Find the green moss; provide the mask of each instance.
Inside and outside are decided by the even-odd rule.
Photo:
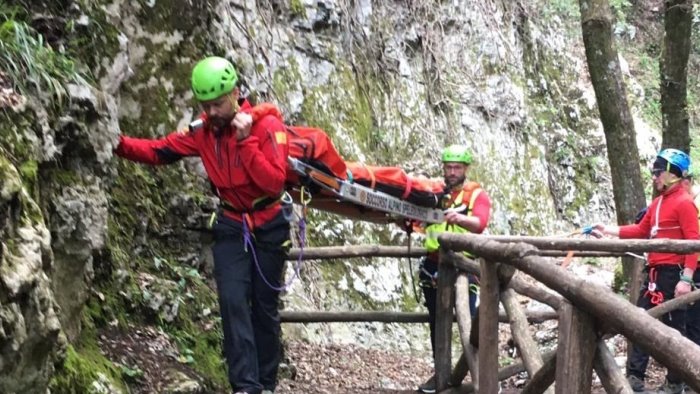
[[[36,155],[34,146],[32,141],[27,137],[33,133],[33,122],[29,113],[17,113],[13,111],[0,111],[0,151],[5,152],[16,163],[20,163],[31,160],[34,160]]]
[[[11,162],[4,156],[0,154],[0,177],[3,181],[0,191],[2,194],[0,198],[5,198],[20,192],[22,186],[18,175],[16,170]],[[1,199],[0,202],[4,202]]]
[[[100,374],[109,379],[109,381],[123,392],[127,392],[125,385],[121,379],[121,374],[118,368],[101,354],[99,348],[94,340],[83,335],[84,342],[80,342],[76,347],[70,346],[68,347],[65,358],[50,381],[49,388],[54,393],[77,394],[92,393],[96,391],[92,384],[93,382],[98,380]]]
[[[20,174],[23,178],[31,183],[33,183],[36,181],[38,169],[38,165],[37,161],[33,160],[28,160],[21,165],[19,169]]]
[[[362,91],[350,69],[344,66],[339,66],[338,71],[330,80],[331,87],[327,86],[319,87],[305,94],[305,100],[301,110],[301,115],[304,122],[321,128],[327,131],[331,138],[339,144],[340,153],[348,160],[358,160],[348,153],[337,136],[339,127],[343,128],[346,133],[352,137],[362,150],[374,156],[376,164],[387,159],[387,155],[392,153],[383,140],[383,133],[375,127],[372,109],[366,93]],[[329,88],[339,93],[329,96],[327,92]]]
[[[119,52],[119,38],[120,32],[118,28],[110,23],[104,8],[98,4],[94,4],[94,2],[87,2],[82,7],[87,15],[91,15],[87,25],[77,25],[75,19],[67,19],[65,28],[66,38],[66,52],[76,59],[80,59],[83,64],[83,68],[95,81],[99,76],[93,74],[95,70],[101,69],[101,62],[104,57],[112,57]]]
[[[21,177],[23,184],[25,188],[29,193],[35,201],[39,201],[38,190],[37,185],[38,165],[37,161],[33,160],[28,160],[20,165],[19,169],[19,173]]]
[[[203,330],[201,326],[195,325],[196,317],[190,314],[192,312],[184,311],[183,322],[182,326],[166,328],[167,332],[176,339],[180,354],[187,356],[191,356],[191,361],[189,364],[197,373],[205,379],[207,385],[211,388],[217,387],[222,388],[227,387],[228,383],[224,359],[221,355],[221,345],[223,341],[223,335],[220,329],[220,320],[213,329]]]
[[[299,17],[306,18],[306,11],[304,6],[300,0],[290,0],[290,4],[289,5],[291,14],[294,16]]]

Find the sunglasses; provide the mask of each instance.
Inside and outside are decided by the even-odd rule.
[[[667,170],[660,168],[652,168],[650,171],[651,175],[654,177],[659,177],[661,174]]]

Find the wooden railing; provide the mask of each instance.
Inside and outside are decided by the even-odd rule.
[[[696,390],[700,390],[700,348],[677,331],[656,320],[659,316],[700,299],[700,289],[644,312],[619,297],[609,289],[582,279],[566,270],[543,259],[539,249],[569,251],[590,251],[624,253],[641,253],[651,251],[689,253],[700,250],[700,241],[644,240],[600,240],[523,237],[494,237],[471,235],[442,234],[439,238],[442,248],[439,276],[449,278],[439,284],[438,293],[439,310],[444,312],[437,320],[436,369],[438,389],[446,393],[465,393],[477,390],[482,393],[498,393],[498,380],[503,379],[498,369],[498,336],[497,317],[499,301],[503,303],[511,319],[513,337],[521,352],[525,368],[531,378],[522,393],[540,393],[550,391],[553,382],[557,394],[590,393],[593,369],[597,373],[607,393],[632,393],[630,386],[604,342],[611,332],[618,332],[641,347],[663,365],[679,374],[687,384]],[[454,299],[450,297],[455,283],[453,279],[458,272],[473,272],[478,266],[480,270],[481,294],[478,329],[478,344],[478,372],[472,374],[473,384],[448,389],[448,382],[462,381],[467,370],[453,371],[451,367],[451,342],[448,335],[451,331],[452,320],[446,312],[455,307]],[[514,268],[529,275],[559,294],[549,301],[559,311],[559,337],[556,351],[542,356],[533,344],[510,290],[519,273],[513,274]],[[478,263],[454,252],[464,251],[480,256]],[[473,349],[465,347],[463,352],[468,360]],[[461,340],[469,344],[471,338]]]
[[[564,256],[573,251],[577,257],[618,257],[628,253],[638,254],[651,251],[685,253],[700,251],[700,241],[642,240],[605,240],[442,234],[438,282],[435,363],[438,391],[444,393],[497,393],[499,382],[525,370],[531,376],[522,393],[590,393],[593,369],[608,393],[632,393],[630,386],[603,340],[618,332],[642,347],[660,363],[678,373],[688,385],[700,392],[700,348],[671,328],[656,320],[665,313],[700,300],[700,290],[666,302],[645,312],[613,293],[610,289],[586,281],[541,257],[548,256]],[[398,312],[357,312],[281,311],[282,321],[289,323],[372,321],[412,323],[427,322],[427,314]],[[345,246],[305,249],[302,254],[302,259],[332,259],[362,257],[417,257],[425,255],[425,249],[381,246]],[[541,353],[529,332],[529,323],[559,318],[558,347],[553,351]],[[522,362],[499,369],[498,358],[498,322],[509,322],[513,338],[520,352]],[[481,285],[478,321],[472,322],[468,302],[467,272],[479,275]],[[553,310],[526,314],[516,298],[517,293],[549,305]],[[451,366],[452,324],[457,321],[462,346],[460,359],[455,366]],[[287,257],[291,260],[297,260],[300,250],[292,249]],[[464,250],[481,258],[473,259],[463,257]],[[499,302],[504,306],[505,314],[499,312]],[[471,382],[461,383],[469,373]],[[525,273],[540,283],[526,279]],[[478,343],[478,351],[473,347],[471,343]]]

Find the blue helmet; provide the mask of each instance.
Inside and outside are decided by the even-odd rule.
[[[680,170],[680,177],[687,177],[690,172],[691,160],[688,154],[680,150],[676,149],[664,149],[658,153],[657,158],[660,158],[666,160],[668,164],[672,165],[676,167]]]

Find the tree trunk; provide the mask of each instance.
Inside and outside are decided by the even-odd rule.
[[[687,109],[687,68],[691,42],[691,28],[693,15],[692,8],[692,0],[666,0],[665,4],[664,25],[665,30],[663,51],[660,60],[660,83],[662,122],[663,131],[662,138],[662,147],[679,149],[688,152],[690,148],[689,121]]]
[[[626,97],[626,92],[616,50],[614,46],[612,31],[612,17],[608,0],[579,0],[583,39],[586,51],[587,64],[596,96],[600,116],[606,138],[608,158],[611,170],[614,197],[618,224],[628,224],[633,222],[638,211],[646,205],[640,173],[640,163],[636,139],[636,134]],[[623,273],[627,279],[638,280],[631,277],[633,270],[633,259],[623,257]]]

